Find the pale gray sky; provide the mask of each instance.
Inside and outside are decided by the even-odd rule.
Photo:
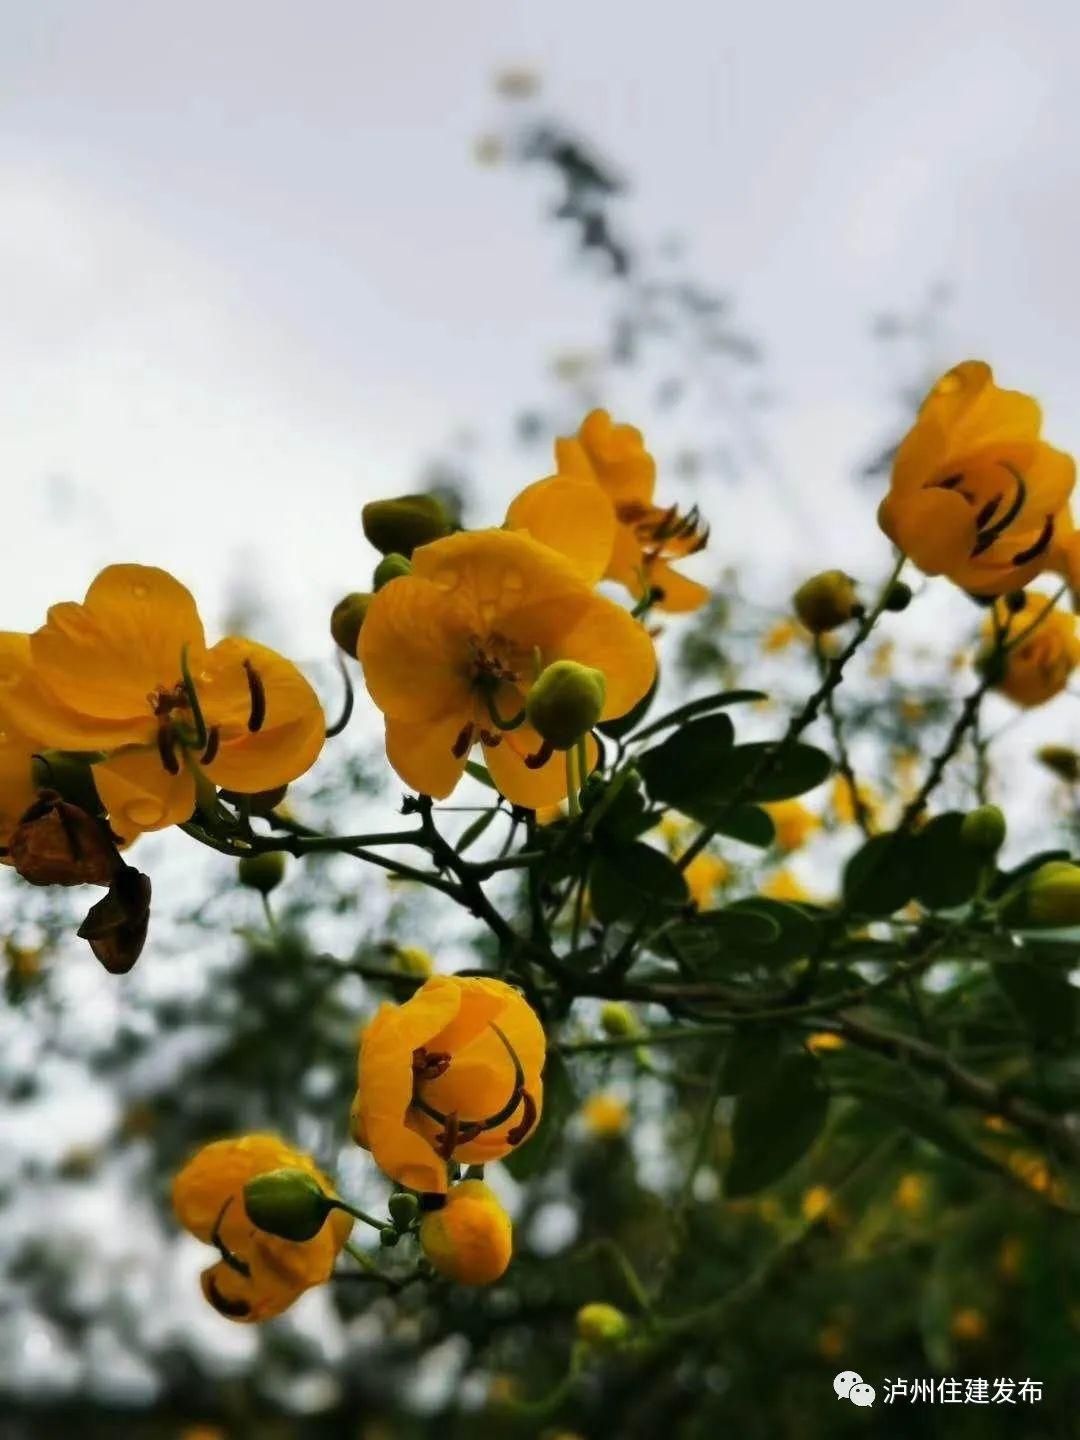
[[[922,0],[887,6],[839,0],[742,6],[671,0],[662,7],[574,1],[383,4],[194,0],[180,8],[137,0],[0,3],[0,478],[0,625],[31,628],[50,599],[80,595],[94,569],[113,558],[161,562],[197,588],[211,614],[240,551],[292,621],[300,653],[323,654],[325,609],[342,590],[366,584],[366,554],[355,521],[364,497],[410,486],[419,460],[462,423],[505,437],[514,404],[533,395],[552,351],[598,338],[602,300],[570,264],[568,240],[538,220],[546,201],[537,182],[472,163],[471,144],[493,117],[488,78],[504,62],[537,66],[553,109],[575,120],[634,175],[633,222],[647,235],[677,230],[692,238],[695,268],[736,293],[743,322],[765,342],[780,399],[772,436],[792,477],[838,510],[834,562],[881,559],[867,504],[854,506],[835,478],[879,436],[890,379],[867,339],[868,315],[886,305],[915,305],[939,276],[956,281],[952,354],[986,354],[1005,380],[1041,394],[1056,441],[1080,449],[1080,228],[1077,70],[1080,12],[1074,5]],[[767,543],[783,558],[799,541],[750,487],[716,539],[720,560]],[[509,449],[489,463],[490,519],[537,467]],[[76,497],[72,527],[50,528],[49,494],[61,480]]]

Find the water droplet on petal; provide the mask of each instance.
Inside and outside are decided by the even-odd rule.
[[[140,828],[149,828],[160,823],[165,814],[165,807],[157,800],[150,798],[129,801],[122,808],[122,816],[132,824]]]

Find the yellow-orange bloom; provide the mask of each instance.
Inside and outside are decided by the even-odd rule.
[[[624,1100],[609,1093],[596,1093],[588,1098],[582,1108],[582,1117],[587,1131],[593,1136],[599,1139],[615,1139],[626,1133],[630,1122],[629,1108]]]
[[[421,1223],[419,1233],[420,1244],[425,1256],[437,1272],[457,1283],[469,1286],[488,1285],[499,1279],[506,1270],[512,1256],[512,1227],[509,1217],[490,1188],[480,1180],[469,1180],[452,1187],[442,1207],[426,1213]]]
[[[1033,397],[996,387],[989,365],[968,360],[941,376],[924,401],[915,424],[897,448],[889,491],[878,514],[884,532],[927,574],[944,574],[969,593],[996,596],[1020,588],[1042,570],[1052,567],[1068,568],[1074,532],[1067,507],[1075,481],[1074,459],[1041,440],[1041,411]]]
[[[781,868],[776,871],[759,886],[759,893],[763,896],[780,901],[795,902],[812,901],[812,895],[793,872],[787,868]]]
[[[772,818],[775,829],[775,842],[782,850],[789,851],[799,848],[821,825],[820,819],[797,799],[790,799],[767,804],[763,807]]]
[[[273,651],[250,640],[230,636],[208,648],[194,600],[187,589],[162,569],[134,565],[113,565],[102,571],[90,586],[84,602],[53,605],[45,625],[31,635],[0,634],[0,718],[54,749],[103,752],[106,757],[94,765],[94,781],[114,831],[123,838],[189,820],[195,808],[197,770],[213,784],[246,794],[272,789],[298,777],[314,763],[326,736],[324,716],[315,693],[294,665]]]
[[[838,822],[843,825],[854,824],[857,819],[855,797],[851,783],[844,775],[838,774],[833,782],[831,799],[834,813]],[[881,799],[874,788],[865,782],[857,784],[857,794],[864,816],[871,827],[879,817],[881,809]]]
[[[533,537],[571,557],[590,582],[605,576],[624,585],[638,599],[652,590],[659,591],[658,608],[671,612],[686,612],[699,608],[708,598],[708,588],[680,574],[670,563],[702,550],[708,538],[695,508],[686,514],[653,503],[657,467],[638,429],[626,424],[615,424],[606,410],[596,409],[587,416],[575,436],[557,439],[555,447],[557,474],[528,487],[512,503],[506,518],[507,527],[527,530]]]
[[[1064,689],[1073,670],[1080,661],[1080,642],[1075,615],[1051,606],[1049,596],[1035,592],[1025,592],[1023,610],[1013,612],[1001,600],[995,603],[994,614],[985,621],[986,656],[991,654],[998,631],[1017,638],[1017,643],[1006,650],[1003,656],[1004,673],[995,687],[1021,706],[1032,707],[1046,702]]]
[[[336,1258],[351,1232],[352,1218],[335,1208],[314,1238],[303,1242],[284,1240],[257,1229],[246,1214],[243,1187],[256,1176],[283,1168],[299,1169],[311,1175],[328,1196],[334,1194],[331,1184],[309,1157],[271,1134],[257,1133],[213,1142],[203,1147],[175,1177],[172,1194],[174,1209],[180,1223],[200,1240],[218,1249],[221,1259],[202,1273],[202,1289],[207,1300],[221,1315],[241,1322],[259,1322],[281,1314],[307,1289],[329,1280]]]
[[[352,1110],[353,1137],[371,1153],[382,1170],[400,1185],[426,1193],[446,1193],[447,1164],[450,1159],[463,1164],[483,1164],[503,1157],[532,1134],[542,1111],[542,1071],[547,1043],[539,1019],[518,991],[496,979],[436,975],[425,982],[403,1006],[384,1004],[362,1035],[358,1067],[358,1089]]]
[[[596,593],[567,558],[526,535],[502,530],[455,534],[414,551],[412,574],[394,579],[374,595],[360,636],[359,653],[369,693],[386,718],[387,755],[402,780],[422,793],[442,798],[454,790],[474,743],[480,742],[493,782],[510,802],[538,810],[558,803],[566,794],[565,763],[522,717],[527,694],[543,669],[557,660],[575,661],[604,673],[606,694],[601,719],[623,716],[648,692],[655,675],[655,657],[649,633],[626,610]],[[589,768],[595,764],[596,745],[589,737]]]
[[[707,852],[703,852],[692,859],[683,872],[688,889],[693,900],[699,909],[708,909],[713,905],[720,891],[729,881],[731,873],[730,866],[721,858]]]

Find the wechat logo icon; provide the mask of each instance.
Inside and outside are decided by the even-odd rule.
[[[860,1407],[872,1407],[877,1394],[873,1386],[864,1382],[857,1372],[847,1370],[838,1373],[833,1380],[834,1390],[838,1398],[845,1399]]]

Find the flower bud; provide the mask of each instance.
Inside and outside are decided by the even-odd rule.
[[[910,603],[913,597],[913,592],[910,586],[902,581],[895,581],[888,592],[885,601],[885,610],[897,613],[904,611]]]
[[[380,1245],[384,1248],[393,1248],[397,1246],[401,1237],[398,1231],[387,1228],[379,1231],[379,1239]]]
[[[813,576],[797,589],[793,597],[794,608],[803,625],[816,636],[830,631],[863,613],[863,608],[858,602],[854,580],[840,570],[829,570]]]
[[[1066,861],[1051,861],[1041,866],[1030,878],[1020,896],[1006,907],[1005,916],[1009,922],[1036,927],[1066,927],[1080,924],[1080,867]]]
[[[1051,744],[1044,746],[1037,751],[1037,759],[1049,770],[1063,780],[1072,784],[1080,780],[1080,753],[1068,746]]]
[[[590,1346],[601,1347],[616,1346],[626,1338],[630,1327],[628,1317],[615,1306],[601,1302],[591,1302],[580,1308],[575,1319],[578,1338]]]
[[[440,500],[433,494],[418,494],[371,502],[363,507],[362,518],[364,534],[371,544],[384,555],[394,552],[410,558],[415,548],[448,535],[452,527],[451,517]]]
[[[388,1203],[388,1212],[398,1230],[403,1231],[408,1230],[415,1220],[419,1212],[419,1205],[415,1195],[407,1192],[396,1192],[390,1196]]]
[[[422,948],[410,946],[399,946],[394,949],[391,965],[393,969],[404,975],[419,979],[428,979],[434,973],[434,963],[431,956]]]
[[[605,1033],[612,1037],[628,1037],[638,1034],[641,1028],[636,1016],[625,1003],[612,1001],[605,1004],[600,1011],[600,1023]]]
[[[369,606],[373,597],[371,593],[353,592],[342,598],[334,607],[331,614],[330,627],[331,635],[341,650],[352,658],[356,659],[359,635]]]
[[[262,1173],[249,1180],[244,1188],[244,1206],[250,1220],[258,1229],[287,1240],[302,1242],[310,1240],[317,1235],[334,1206],[312,1175],[302,1169],[283,1168]]]
[[[493,1193],[484,1182],[469,1179],[452,1188],[441,1208],[425,1213],[419,1232],[420,1243],[427,1260],[438,1273],[460,1284],[474,1286],[490,1284],[499,1279],[508,1267],[512,1252],[512,1228],[509,1218]]]
[[[268,816],[282,804],[287,794],[288,785],[282,785],[266,790],[248,793],[234,791],[224,788],[219,791],[220,798],[228,803],[238,807],[246,807],[253,815]]]
[[[240,885],[258,891],[265,896],[273,892],[282,881],[285,873],[285,855],[279,851],[269,851],[241,859],[238,866],[238,877]]]
[[[997,805],[988,804],[979,807],[966,815],[961,823],[960,836],[962,844],[972,851],[988,856],[994,856],[1004,843],[1007,829],[1005,815]]]
[[[412,574],[411,562],[404,555],[395,552],[385,556],[377,565],[373,573],[373,590],[377,592],[394,579]]]
[[[602,672],[574,661],[562,660],[549,665],[541,674],[528,693],[526,704],[527,719],[540,736],[558,750],[568,750],[590,731],[600,718],[606,698],[606,682]]]

